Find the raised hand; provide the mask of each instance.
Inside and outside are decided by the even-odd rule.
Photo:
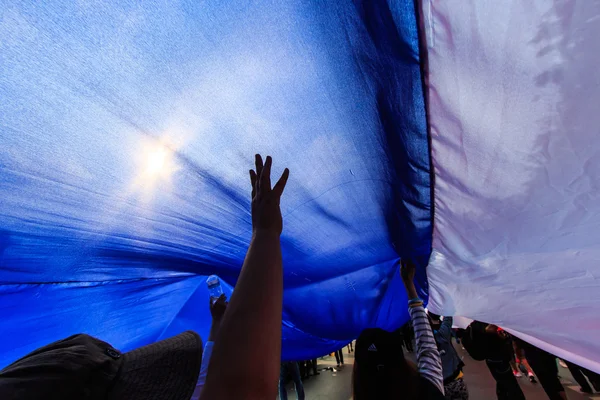
[[[228,303],[225,294],[221,294],[221,295],[216,301],[212,302],[212,298],[210,304],[210,310],[212,318],[214,322],[220,322],[226,310]]]
[[[280,208],[280,199],[283,192],[289,176],[289,170],[286,168],[278,181],[272,189],[271,186],[271,172],[272,158],[268,155],[264,164],[261,156],[257,154],[255,157],[256,170],[250,170],[250,176],[252,187],[252,223],[254,232],[263,231],[269,231],[280,235],[283,227],[282,218]]]

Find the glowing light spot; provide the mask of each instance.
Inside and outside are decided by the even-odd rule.
[[[146,165],[145,169],[146,175],[151,176],[156,176],[160,175],[164,172],[167,162],[167,158],[169,157],[168,150],[161,145],[160,145],[153,149],[149,149],[146,156]]]
[[[172,147],[167,145],[164,139],[159,141],[149,141],[143,144],[136,156],[139,168],[139,175],[137,181],[135,182],[136,186],[140,186],[153,189],[158,182],[168,182],[171,178],[173,174],[178,169],[176,163],[174,151]]]

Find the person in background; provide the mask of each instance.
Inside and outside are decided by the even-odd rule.
[[[255,160],[256,170],[250,170],[250,177],[252,188],[252,238],[235,288],[221,322],[217,339],[214,344],[205,385],[200,399],[274,399],[278,391],[277,384],[280,373],[283,290],[283,273],[280,238],[283,227],[280,202],[290,171],[286,168],[276,185],[271,186],[271,157],[267,157],[264,165],[260,155],[256,155]],[[256,360],[261,360],[261,368],[256,368]]]
[[[312,368],[313,374],[313,376],[319,375],[321,374],[317,372],[317,359],[314,359],[310,360],[305,360],[298,362],[299,369],[301,378],[302,380],[309,379],[311,375],[310,372]]]
[[[453,329],[454,336],[457,344],[461,345],[461,347],[464,351],[465,349],[465,348],[462,342],[462,338],[465,333],[465,329],[463,328],[455,328],[457,329]]]
[[[335,350],[335,355],[337,366],[337,368],[342,368],[340,367],[344,365],[344,362],[342,350],[343,348],[336,351]]]
[[[464,364],[455,349],[452,343],[452,331],[453,317],[449,316],[445,316],[442,323],[439,315],[429,312],[428,314],[436,343],[441,357],[443,372],[445,398],[448,400],[467,400],[469,397],[467,387],[463,379],[463,373],[462,369]]]
[[[513,339],[522,350],[526,356],[532,369],[538,377],[540,383],[550,400],[567,400],[565,390],[560,381],[558,374],[558,370],[555,356],[514,336]]]
[[[401,274],[409,299],[409,314],[413,323],[416,340],[417,354],[417,368],[404,357],[399,333],[388,332],[378,328],[364,330],[356,341],[353,377],[353,400],[390,399],[417,400],[444,400],[444,391],[441,360],[429,322],[423,306],[423,302],[419,299],[414,285],[415,265],[411,262],[402,260]]]
[[[525,356],[525,352],[521,347],[518,340],[512,340],[512,344],[514,352],[514,360],[511,360],[511,368],[515,377],[522,377],[521,369],[524,368],[527,373],[528,378],[532,383],[536,383],[535,375]]]
[[[462,337],[462,344],[474,360],[485,360],[487,366],[496,382],[496,391],[498,400],[525,400],[525,397],[514,375],[510,366],[510,361],[512,358],[512,346],[509,341],[507,333],[496,326],[479,321],[473,321],[465,331]]]
[[[302,361],[297,362],[299,369],[300,376],[302,380],[308,379],[310,377],[308,371],[309,365],[309,361],[305,360],[300,360]]]
[[[212,320],[208,339],[204,346],[202,357],[202,362],[199,376],[197,384],[191,399],[194,400],[198,400],[201,394],[205,383],[213,347],[214,346],[214,342],[217,337],[221,321],[226,310],[228,304],[226,296],[223,294],[213,302],[213,298],[209,298],[209,304]]]
[[[521,370],[517,364],[516,360],[516,356],[511,359],[510,364],[513,374],[516,378],[520,378],[523,377],[523,372],[522,374]]]
[[[487,324],[484,329],[485,334],[488,339],[488,348],[489,354],[486,363],[489,369],[497,383],[496,389],[497,395],[499,400],[525,400],[525,397],[515,377],[512,373],[510,365],[513,355],[512,345],[508,334],[497,326],[492,324]]]
[[[594,372],[570,362],[565,360],[569,370],[576,381],[580,386],[580,392],[591,394],[595,391],[600,392],[600,375]],[[586,377],[588,378],[592,386],[587,382]]]
[[[460,338],[461,334],[459,334],[460,328],[453,328],[452,331],[452,336],[455,340],[457,344],[461,344]]]
[[[320,375],[320,374],[317,369],[317,359],[315,358],[310,361],[310,365],[313,371],[313,376],[315,376]],[[309,369],[307,364],[307,370]],[[308,365],[308,362],[307,363]]]
[[[349,353],[353,352],[353,343],[352,341],[347,345],[348,353],[351,354]]]
[[[303,385],[300,375],[298,363],[296,362],[282,362],[281,364],[279,384],[279,396],[280,400],[288,400],[287,391],[285,384],[288,373],[294,382],[297,400],[304,400],[305,396]]]

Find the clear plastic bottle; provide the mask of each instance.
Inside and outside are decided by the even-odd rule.
[[[212,275],[207,278],[206,282],[209,292],[211,298],[213,302],[217,300],[223,293],[223,292],[219,278],[215,275]]]

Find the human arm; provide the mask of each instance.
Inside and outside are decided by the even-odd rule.
[[[443,378],[441,359],[430,324],[423,306],[423,301],[418,298],[416,289],[414,285],[415,265],[410,261],[401,260],[401,275],[409,300],[409,314],[411,318],[415,335],[415,340],[417,348],[417,361],[419,373],[443,394],[444,393]]]
[[[205,343],[203,351],[201,367],[196,387],[191,400],[195,400],[199,399],[205,384],[215,339],[216,339],[222,318],[224,314],[228,304],[226,296],[223,294],[214,302],[209,298],[209,306],[212,318],[211,327],[207,342]]]
[[[275,398],[277,394],[277,385],[280,368],[282,304],[283,290],[283,277],[280,238],[282,230],[282,219],[279,204],[289,173],[287,169],[275,186],[271,190],[270,173],[272,160],[268,156],[264,165],[261,157],[256,155],[256,171],[251,171],[252,195],[252,220],[253,230],[251,242],[236,286],[220,326],[217,340],[214,345],[212,358],[202,399],[223,399],[227,398],[254,399]],[[261,360],[261,368],[256,367],[257,360]]]

